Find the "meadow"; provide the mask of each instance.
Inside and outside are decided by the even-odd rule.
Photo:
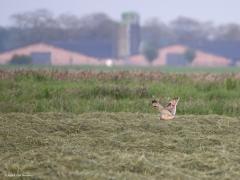
[[[0,68],[0,177],[6,178],[15,177],[25,179],[174,179],[238,179],[240,175],[240,144],[239,140],[240,130],[240,121],[239,117],[240,111],[240,73],[222,71],[211,73],[207,71],[191,72],[180,72],[139,69],[120,69],[116,70],[61,68],[5,68]],[[181,97],[177,111],[177,118],[173,121],[160,121],[158,113],[151,106],[151,100],[158,97],[164,105],[171,97]]]
[[[206,73],[165,73],[154,71],[149,72],[137,71],[115,71],[111,72],[97,71],[77,71],[55,70],[27,70],[4,70],[0,71],[0,112],[21,112],[25,113],[48,112],[66,112],[77,113],[103,111],[104,112],[137,112],[150,113],[154,112],[150,105],[152,98],[159,98],[164,105],[170,98],[178,96],[182,98],[181,99],[178,110],[178,114],[199,114],[203,115],[212,114],[235,116],[240,114],[240,73],[222,73],[218,74]]]

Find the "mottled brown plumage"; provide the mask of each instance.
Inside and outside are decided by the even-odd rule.
[[[160,113],[160,119],[163,120],[171,120],[175,118],[176,113],[176,109],[178,102],[180,98],[178,97],[176,98],[175,98],[170,101],[169,102],[165,107],[162,106],[159,101],[155,99],[153,100],[152,101],[152,105],[153,107],[158,109]]]

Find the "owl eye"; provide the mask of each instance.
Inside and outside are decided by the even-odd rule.
[[[152,100],[152,103],[157,103],[157,100]]]

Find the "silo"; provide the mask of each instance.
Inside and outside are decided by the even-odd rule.
[[[141,39],[140,32],[140,23],[139,25],[140,18],[138,14],[134,12],[127,12],[122,14],[122,20],[119,26],[118,35],[118,57],[121,58],[126,58],[132,55],[140,53],[139,52],[139,47]]]

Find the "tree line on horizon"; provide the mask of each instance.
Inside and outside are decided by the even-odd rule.
[[[95,13],[86,15],[82,17],[72,14],[62,14],[56,17],[51,11],[44,9],[40,9],[38,10],[13,14],[11,17],[12,26],[6,27],[0,26],[0,52],[37,42],[54,41],[80,41],[83,39],[101,39],[105,41],[116,41],[116,37],[118,29],[118,25],[121,23],[112,19],[105,13]],[[207,41],[211,40],[230,41],[240,41],[240,24],[231,23],[227,24],[217,25],[211,22],[203,22],[187,17],[179,17],[172,21],[167,23],[166,23],[157,18],[152,18],[141,24],[141,38],[143,44],[147,45],[148,49],[158,48],[169,44],[180,43],[186,41]]]

